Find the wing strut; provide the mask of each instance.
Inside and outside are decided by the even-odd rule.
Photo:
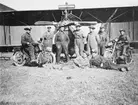
[[[99,19],[90,13],[86,11],[89,15],[102,23],[103,23],[103,21]]]

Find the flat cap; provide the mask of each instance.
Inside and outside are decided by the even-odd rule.
[[[25,27],[24,30],[31,30],[33,28],[29,27]]]
[[[90,25],[89,27],[90,29],[94,29],[96,28],[92,25]]]
[[[82,26],[78,23],[76,23],[75,25],[76,27],[80,27]]]
[[[121,31],[119,32],[124,31],[125,33],[125,30],[123,29],[118,30]]]
[[[106,29],[104,28],[106,27],[102,26],[101,25],[100,29],[104,29],[102,28]]]
[[[49,26],[47,26],[47,29],[51,29],[51,27]]]

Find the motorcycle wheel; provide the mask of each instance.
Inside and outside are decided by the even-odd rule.
[[[112,57],[112,51],[108,50],[105,50],[104,55],[102,55],[106,58],[111,59]]]
[[[40,64],[55,64],[56,60],[55,55],[51,52],[40,52],[37,57],[37,63]]]
[[[15,66],[21,66],[25,65],[26,61],[24,56],[26,56],[20,51],[18,51],[14,53],[12,57],[13,63]]]

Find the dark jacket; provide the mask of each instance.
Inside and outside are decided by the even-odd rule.
[[[126,42],[126,41],[130,42],[130,37],[129,39],[128,35],[120,35],[118,39],[118,42]]]
[[[99,35],[100,41],[100,45],[104,45],[103,46],[107,44],[109,41],[109,39],[106,33],[107,32],[100,32],[98,33]]]
[[[27,45],[27,41],[28,42],[31,44],[35,43],[34,42],[34,41],[29,33],[26,33],[22,35],[21,38],[21,44],[23,45]]]
[[[69,43],[70,41],[70,40],[67,34],[63,31],[60,31],[56,34],[55,39],[55,43],[60,42],[65,42]]]

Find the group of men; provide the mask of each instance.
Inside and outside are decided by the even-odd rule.
[[[104,54],[105,47],[109,41],[109,38],[106,32],[105,31],[105,27],[103,26],[101,26],[99,31],[100,32],[96,33],[95,28],[97,28],[93,25],[90,25],[89,28],[89,32],[86,38],[85,34],[84,36],[82,29],[81,31],[81,26],[78,22],[76,25],[75,23],[75,29],[71,28],[70,26],[68,27],[72,32],[74,36],[75,40],[74,38],[75,52],[77,57],[82,56],[80,57],[85,58],[87,54],[87,56],[91,56],[93,53],[93,52],[97,54],[98,55],[103,56]],[[62,52],[63,51],[65,55],[66,59],[66,61],[69,61],[68,46],[71,40],[70,39],[66,30],[67,27],[63,26],[65,25],[60,25],[58,29],[58,30],[57,34],[56,34],[54,39],[56,47],[56,62],[59,63],[60,63],[60,55]],[[23,45],[31,59],[31,61],[34,61],[35,59],[34,51],[34,47],[33,45],[34,41],[32,37],[31,36],[30,31],[31,33],[31,28],[27,28],[29,27],[23,29],[26,31],[25,34],[22,35],[21,40],[22,45]],[[45,48],[49,47],[52,49],[54,33],[52,32],[51,31],[51,27],[47,27],[47,30],[42,37],[41,40],[44,49],[47,49]],[[125,34],[125,30],[120,30],[120,37],[119,35],[118,41],[129,41],[129,39],[127,35]],[[122,48],[124,56],[125,55],[126,49],[128,46],[128,44],[124,44]],[[86,50],[84,50],[84,46],[86,46]]]
[[[105,29],[102,25],[100,28],[99,32],[98,34],[95,30],[96,27],[94,25],[90,25],[89,28],[89,32],[87,36],[84,35],[80,27],[82,26],[80,24],[76,24],[76,30],[73,31],[73,33],[75,37],[75,51],[77,56],[82,56],[84,59],[86,53],[88,57],[89,56],[92,55],[93,51],[97,52],[96,53],[101,55],[102,57],[104,52],[105,46],[108,42],[109,39],[107,33],[106,35]],[[86,46],[86,48],[84,51],[84,46]]]

